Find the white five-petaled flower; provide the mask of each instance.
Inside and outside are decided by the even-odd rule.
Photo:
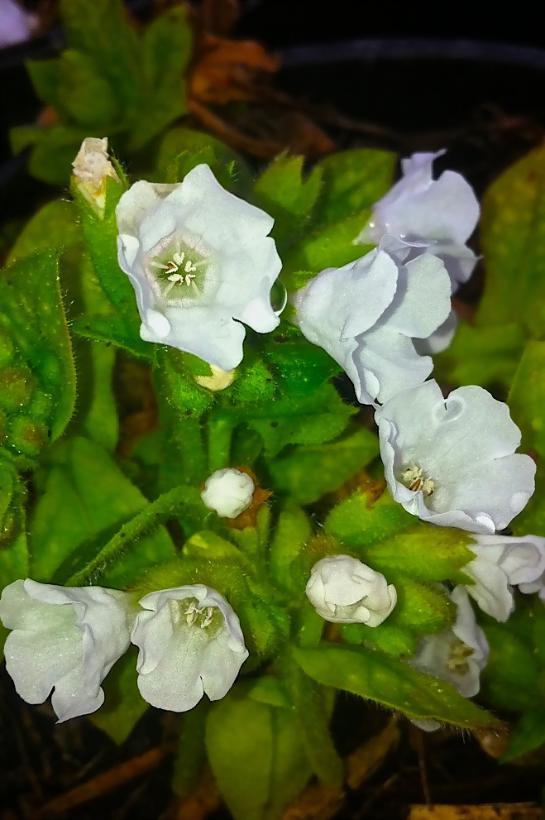
[[[5,627],[11,630],[5,645],[6,667],[21,698],[31,704],[44,703],[53,689],[51,702],[60,722],[96,711],[105,701],[101,683],[113,665],[128,648],[131,623],[134,617],[128,595],[124,592],[96,587],[72,588],[39,583],[28,579],[14,581],[4,589],[0,601],[0,617]]]
[[[391,613],[397,603],[397,594],[394,585],[388,584],[384,576],[355,558],[347,555],[333,555],[322,559],[313,566],[306,588],[306,595],[320,616],[329,622],[344,623],[361,623],[371,627],[379,626]]]
[[[375,204],[370,222],[359,237],[359,241],[378,243],[388,234],[397,245],[400,252],[412,259],[426,250],[443,260],[451,280],[452,292],[456,291],[460,284],[468,280],[477,262],[477,257],[466,243],[476,227],[480,213],[479,203],[472,188],[461,174],[448,170],[442,173],[437,180],[433,180],[433,161],[445,151],[434,153],[417,153],[402,161],[402,177],[381,200]],[[457,321],[455,313],[451,312],[449,318],[430,337],[417,342],[417,349],[424,353],[438,352],[448,346],[456,328]]]
[[[425,637],[418,652],[410,661],[415,667],[450,683],[465,697],[470,698],[477,694],[480,688],[480,673],[487,663],[489,652],[489,646],[483,631],[478,625],[466,591],[463,587],[458,586],[449,594],[457,609],[456,619],[452,627],[439,633]],[[440,724],[433,720],[414,720],[415,725],[428,731],[438,728]]]
[[[426,338],[446,320],[450,310],[450,282],[443,263],[433,255],[423,254],[404,265],[385,250],[378,249],[341,268],[324,270],[295,295],[296,320],[302,332],[308,340],[326,350],[345,371],[353,382],[358,400],[366,405],[384,402],[400,391],[423,382],[432,371],[431,358],[417,354],[413,340]]]
[[[273,238],[268,236],[274,221],[268,214],[228,192],[218,183],[209,167],[203,164],[192,169],[180,184],[169,185],[138,181],[122,196],[116,211],[119,232],[118,251],[120,267],[129,277],[134,288],[141,320],[141,336],[146,341],[162,343],[196,355],[211,364],[224,370],[234,369],[242,359],[246,324],[259,333],[271,332],[280,322],[270,303],[270,291],[282,267]]]
[[[226,468],[215,471],[207,478],[201,497],[204,504],[210,509],[215,511],[220,517],[235,518],[245,511],[251,505],[255,486],[251,476],[244,472],[233,468]]]
[[[140,602],[143,609],[137,616],[130,639],[140,649],[137,663],[138,687],[143,698],[153,706],[177,712],[187,711],[195,706],[205,694],[212,700],[220,699],[229,691],[248,655],[238,618],[228,602],[216,591],[203,585],[190,585],[147,594]]]
[[[527,589],[539,582],[545,571],[545,538],[529,535],[521,537],[512,537],[501,535],[477,535],[474,542],[468,546],[475,554],[476,558],[463,567],[463,572],[470,576],[475,583],[466,585],[467,590],[482,610],[499,621],[506,621],[513,610],[514,604],[512,587],[521,585],[521,589]]]
[[[504,529],[524,507],[534,491],[535,464],[529,456],[515,453],[521,439],[520,430],[510,417],[508,405],[496,400],[483,387],[467,386],[453,391],[446,400],[435,380],[397,395],[376,412],[381,452],[387,483],[393,496],[408,512],[437,525],[457,527],[471,532],[490,533]]]

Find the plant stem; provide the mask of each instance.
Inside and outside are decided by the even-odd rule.
[[[81,586],[87,584],[103,573],[105,569],[119,558],[131,544],[175,515],[184,506],[195,503],[195,488],[185,485],[174,488],[163,494],[154,501],[149,503],[143,510],[122,526],[118,532],[109,540],[92,560],[82,569],[76,572],[66,581],[66,585],[75,586]]]

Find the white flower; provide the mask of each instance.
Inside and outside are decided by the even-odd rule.
[[[360,241],[378,243],[385,234],[390,234],[403,246],[418,255],[427,250],[442,259],[451,278],[453,291],[469,278],[478,259],[465,244],[477,225],[480,213],[479,203],[472,188],[461,174],[448,170],[442,173],[437,180],[433,180],[433,161],[445,151],[434,153],[417,153],[401,161],[403,176],[381,200],[375,204],[370,222],[359,237]]]
[[[473,579],[474,584],[467,584],[466,589],[482,610],[499,621],[507,621],[514,607],[512,587],[519,585],[527,588],[539,581],[545,571],[545,538],[529,535],[521,537],[512,537],[501,535],[482,535],[474,537],[476,543],[470,544],[470,549],[475,553],[476,558],[463,567],[463,571]]]
[[[155,707],[178,712],[186,711],[194,707],[205,694],[213,701],[224,697],[233,684],[243,663],[248,656],[238,618],[228,603],[218,592],[203,585],[190,585],[172,589],[147,594],[140,602],[145,611],[138,613],[131,637],[132,642],[140,649],[137,663],[138,687],[143,698]]]
[[[392,613],[397,601],[397,594],[394,585],[388,584],[384,576],[355,558],[347,555],[333,555],[320,560],[313,567],[306,588],[306,595],[320,616],[329,622],[346,623],[362,623],[373,628],[379,625]]]
[[[412,339],[426,338],[444,322],[450,311],[450,286],[448,276],[441,261],[432,255],[424,254],[403,266],[384,250],[378,249],[339,269],[328,269],[321,272],[294,297],[298,325],[307,339],[325,349],[347,373],[354,385],[358,400],[366,405],[385,401],[398,392],[421,382],[430,374],[433,365],[430,357],[418,356]]]
[[[106,200],[106,183],[108,178],[119,180],[118,175],[108,156],[108,138],[85,138],[72,164],[74,180],[78,189],[97,212],[103,214]]]
[[[259,333],[271,332],[280,321],[270,305],[270,290],[281,269],[281,262],[273,239],[268,236],[274,221],[268,214],[226,191],[217,181],[208,165],[199,165],[190,171],[181,183],[172,185],[156,184],[145,181],[136,182],[121,198],[116,211],[119,231],[118,254],[120,266],[129,277],[134,288],[141,320],[141,335],[144,340],[166,344],[191,353],[224,370],[231,370],[243,360],[242,343],[246,333],[243,322]]]
[[[439,633],[428,636],[424,639],[418,653],[409,662],[420,670],[433,675],[453,685],[464,697],[469,698],[477,694],[480,688],[480,673],[487,663],[489,652],[489,646],[483,631],[477,624],[467,593],[463,587],[456,587],[450,595],[457,608],[456,620],[452,627]],[[422,721],[412,721],[419,727],[429,731],[438,728],[439,724],[431,719]]]
[[[235,518],[245,511],[251,505],[255,486],[251,476],[241,471],[231,468],[225,468],[216,471],[209,476],[205,483],[204,489],[201,494],[202,500],[206,507],[216,512],[220,517]]]
[[[376,412],[381,452],[387,483],[393,496],[408,512],[437,525],[457,527],[471,532],[488,533],[504,529],[525,506],[534,490],[535,464],[529,456],[515,453],[521,438],[520,430],[510,418],[508,405],[496,400],[483,387],[465,386],[454,391],[445,400],[436,381],[431,381],[397,395]]]
[[[104,702],[104,693],[100,685],[111,668],[129,646],[130,623],[132,616],[128,594],[119,591],[95,587],[74,588],[43,584],[28,579],[14,581],[4,589],[0,601],[0,617],[6,628],[13,630],[7,638],[5,647],[6,667],[21,698],[30,704],[44,703],[53,688],[52,705],[60,722],[96,711]]]

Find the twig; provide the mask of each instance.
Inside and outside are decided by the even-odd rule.
[[[85,783],[52,800],[36,811],[34,815],[35,819],[60,815],[83,804],[99,798],[108,793],[154,769],[161,763],[166,754],[166,750],[162,748],[153,748],[147,752],[98,775]]]

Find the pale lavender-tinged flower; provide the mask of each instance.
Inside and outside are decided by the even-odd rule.
[[[116,211],[119,232],[118,245],[119,265],[133,284],[141,320],[141,336],[144,340],[169,345],[198,356],[210,364],[228,372],[242,361],[245,324],[260,333],[271,332],[280,322],[270,303],[270,291],[282,267],[273,238],[268,236],[274,221],[267,213],[230,193],[221,186],[207,165],[202,164],[191,170],[180,184],[169,185],[138,181],[122,196]]]
[[[467,386],[453,391],[446,399],[434,380],[397,395],[376,412],[381,452],[387,482],[392,495],[408,512],[434,524],[485,534],[504,529],[524,507],[534,491],[535,464],[529,456],[515,453],[521,441],[520,430],[510,417],[508,405],[496,400],[483,387]]]
[[[17,3],[12,0],[0,0],[0,48],[2,48],[24,42],[30,38],[37,26],[38,20],[36,16],[27,12]]]
[[[378,249],[338,269],[325,269],[295,295],[296,322],[307,339],[325,350],[345,371],[353,383],[358,400],[365,405],[384,402],[402,390],[423,382],[431,372],[433,365],[430,357],[418,355],[413,340],[426,338],[446,320],[450,310],[450,284],[444,265],[437,257],[425,253],[404,265],[384,249]]]
[[[383,236],[388,234],[413,253],[420,254],[425,250],[442,259],[451,278],[453,290],[469,278],[478,259],[465,244],[475,229],[480,213],[479,203],[472,188],[461,174],[448,170],[443,172],[437,180],[433,180],[433,161],[445,151],[435,153],[417,153],[402,161],[402,177],[383,198],[374,205],[371,220],[360,236],[360,241],[379,243]]]
[[[31,704],[43,703],[53,690],[51,702],[60,722],[96,711],[104,701],[104,693],[100,685],[115,662],[124,654],[130,643],[129,634],[134,614],[128,593],[97,587],[72,588],[39,583],[28,579],[14,581],[4,589],[0,601],[0,617],[5,627],[11,630],[5,645],[6,667],[21,698]]]
[[[474,697],[480,690],[480,673],[486,665],[489,654],[489,646],[483,631],[478,625],[466,591],[463,587],[457,586],[450,595],[457,608],[456,619],[452,627],[439,633],[425,637],[418,652],[411,660],[411,664],[422,671],[435,676],[451,684],[466,698]],[[440,724],[433,720],[414,720],[414,724],[427,731],[438,729]]]
[[[389,235],[392,249],[397,245],[397,252],[409,260],[426,251],[439,257],[444,263],[451,280],[452,293],[471,276],[478,258],[466,243],[476,227],[480,213],[479,203],[472,188],[461,174],[447,169],[437,179],[433,180],[433,163],[444,151],[433,153],[417,153],[402,161],[402,177],[383,198],[375,204],[370,222],[365,228],[358,239],[364,243],[379,243],[385,236]],[[420,353],[436,353],[446,348],[453,337],[457,324],[456,314],[452,311],[447,321],[428,338],[417,341],[416,346]]]
[[[397,602],[397,594],[394,584],[388,584],[384,576],[355,558],[347,555],[333,555],[322,559],[313,566],[306,588],[306,595],[320,616],[329,622],[340,623],[361,623],[371,627],[379,626],[392,612]]]
[[[215,471],[208,477],[201,495],[202,500],[206,507],[216,512],[220,517],[235,518],[245,511],[251,505],[255,488],[255,484],[249,474],[233,468],[226,468]]]
[[[212,700],[220,699],[229,691],[248,655],[238,618],[228,602],[216,591],[203,585],[189,585],[147,594],[140,602],[143,609],[137,616],[130,639],[139,649],[137,666],[138,676],[137,683],[142,697],[153,706],[170,711],[181,712],[192,709],[205,694]]]
[[[507,621],[514,608],[513,586],[518,586],[522,589],[528,589],[539,583],[545,571],[545,538],[530,535],[518,537],[513,537],[502,535],[477,535],[474,542],[468,546],[477,557],[463,567],[463,572],[471,577],[474,583],[466,585],[466,589],[484,612],[499,621]]]

